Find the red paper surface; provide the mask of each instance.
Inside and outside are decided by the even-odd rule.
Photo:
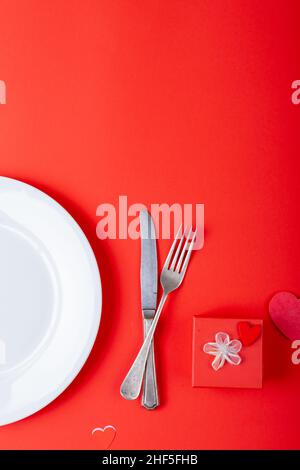
[[[239,355],[241,358],[241,363],[236,366],[226,363],[217,371],[212,368],[212,363],[214,356],[206,354],[203,350],[204,345],[209,342],[215,342],[215,335],[219,332],[223,332],[228,334],[231,340],[236,339],[240,339],[238,332],[238,319],[212,318],[208,318],[194,317],[193,332],[193,363],[192,382],[194,387],[224,387],[247,388],[262,388],[263,364],[263,347],[262,335],[251,345],[247,347],[243,346]],[[252,325],[259,325],[262,327],[262,320],[246,320]]]
[[[299,448],[300,436],[300,367],[292,365],[290,343],[274,327],[268,317],[268,302],[276,291],[287,290],[300,295],[300,229],[299,206],[300,144],[299,139],[300,107],[291,103],[292,82],[300,78],[299,45],[299,0],[192,1],[170,0],[145,2],[130,0],[0,0],[0,79],[7,83],[7,104],[0,107],[0,173],[35,185],[57,199],[80,223],[90,240],[99,263],[103,285],[103,314],[99,336],[86,366],[66,392],[45,409],[30,418],[0,429],[0,448],[100,448],[99,439],[91,434],[93,428],[112,425],[117,429],[112,448],[203,449]],[[193,256],[185,281],[166,304],[156,336],[156,354],[161,407],[149,413],[136,402],[127,402],[119,395],[119,387],[141,343],[142,331],[139,284],[140,243],[132,240],[98,240],[96,236],[96,207],[103,202],[116,204],[121,194],[127,195],[129,203],[205,203],[206,231],[205,248]],[[264,386],[262,390],[230,389],[194,389],[191,384],[192,316],[197,313],[264,319]],[[170,241],[161,240],[158,247],[160,268],[170,245]]]

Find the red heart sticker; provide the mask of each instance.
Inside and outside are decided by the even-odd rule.
[[[237,324],[238,334],[239,332],[239,337],[244,347],[249,346],[255,342],[261,335],[261,325],[255,324],[257,325],[251,325],[250,323],[246,321],[242,321]]]

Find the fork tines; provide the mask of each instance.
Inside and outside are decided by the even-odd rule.
[[[165,267],[170,270],[181,274],[185,273],[194,245],[195,240],[197,232],[197,229],[192,235],[192,227],[188,230],[187,225],[182,232],[182,227],[181,225],[176,235],[171,248],[168,255],[165,263]],[[185,240],[184,246],[182,247],[184,240]]]

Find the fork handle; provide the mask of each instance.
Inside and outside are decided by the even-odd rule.
[[[133,400],[137,398],[140,393],[146,364],[149,352],[152,342],[154,334],[160,315],[168,294],[164,293],[161,299],[151,326],[142,346],[136,358],[124,380],[120,388],[120,392],[123,397],[128,400]]]
[[[149,352],[145,370],[143,388],[142,404],[146,409],[151,410],[155,409],[159,404],[157,385],[155,364],[154,353],[154,340],[152,340],[151,346]],[[153,319],[144,318],[144,337],[146,337],[152,324]]]

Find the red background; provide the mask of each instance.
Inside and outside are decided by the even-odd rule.
[[[32,184],[45,191],[64,205],[83,227],[96,253],[103,281],[103,318],[95,347],[85,367],[67,391],[50,405],[32,417],[0,429],[0,448],[101,448],[101,440],[91,436],[91,430],[96,426],[114,425],[118,432],[111,448],[250,448],[299,448],[299,420],[300,367],[292,365],[290,344],[277,332],[268,319],[267,304],[277,290],[289,290],[300,295],[299,140],[300,107],[291,103],[291,83],[300,78],[299,49],[299,0],[192,1],[84,0],[0,0],[0,78],[7,83],[7,104],[0,106],[0,173]],[[144,411],[138,402],[127,402],[119,396],[119,386],[140,343],[142,331],[139,292],[139,241],[99,241],[96,236],[96,206],[103,202],[116,203],[121,194],[128,195],[128,203],[205,203],[206,238],[204,249],[193,257],[186,281],[166,306],[156,340],[161,407],[153,412]],[[265,377],[263,390],[193,389],[191,383],[192,315],[201,313],[265,319]],[[170,244],[167,240],[159,243],[160,267]]]

